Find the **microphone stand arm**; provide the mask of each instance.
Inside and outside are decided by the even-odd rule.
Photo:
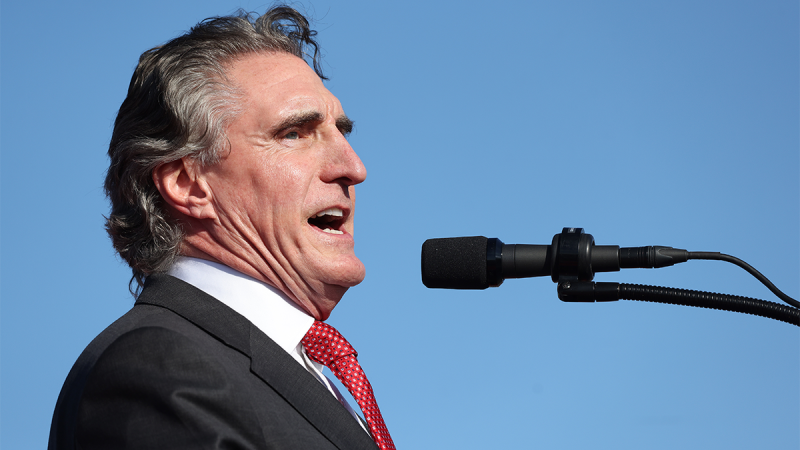
[[[565,279],[558,281],[557,290],[559,299],[566,302],[599,302],[623,300],[645,301],[730,311],[755,315],[785,322],[800,327],[800,310],[781,304],[758,299],[717,293],[654,286],[607,282],[580,281]]]

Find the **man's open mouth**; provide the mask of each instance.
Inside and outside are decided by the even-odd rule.
[[[334,234],[343,234],[341,228],[345,221],[343,210],[333,207],[319,212],[310,218],[308,219],[308,223],[313,226],[318,228],[324,232]]]

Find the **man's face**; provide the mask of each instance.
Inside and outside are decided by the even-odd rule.
[[[235,61],[228,71],[229,80],[243,95],[238,106],[242,111],[226,130],[231,149],[218,164],[202,169],[208,184],[217,218],[210,230],[211,238],[227,250],[217,257],[221,262],[274,285],[316,318],[325,319],[347,289],[361,282],[365,274],[364,266],[354,253],[353,220],[355,201],[354,186],[365,180],[366,169],[345,138],[352,126],[337,99],[324,86],[319,78],[303,60],[288,54],[251,55]]]

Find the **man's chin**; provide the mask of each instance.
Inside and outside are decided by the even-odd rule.
[[[365,277],[365,268],[361,261],[354,257],[355,261],[352,261],[344,267],[340,267],[344,270],[337,271],[335,284],[347,288],[355,286],[361,283]]]
[[[308,280],[317,280],[316,286],[311,294],[310,302],[314,305],[317,311],[308,311],[314,316],[321,320],[327,317],[332,309],[337,305],[349,288],[360,284],[365,277],[365,268],[363,264],[358,258],[351,254],[351,255],[334,259],[318,260],[316,267],[310,268],[313,272],[307,272],[302,278]],[[328,263],[323,266],[318,263]]]
[[[313,316],[318,320],[326,320],[330,315],[332,311],[338,304],[349,288],[358,284],[364,279],[363,270],[360,277],[354,277],[349,280],[339,280],[333,284],[325,284],[320,296],[312,300],[313,308],[313,312],[306,308],[307,312]]]

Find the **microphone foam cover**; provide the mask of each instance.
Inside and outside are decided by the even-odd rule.
[[[422,280],[424,285],[429,288],[466,289],[485,289],[489,287],[487,283],[487,238],[482,236],[468,237],[430,239],[424,242],[422,247],[421,262]]]

